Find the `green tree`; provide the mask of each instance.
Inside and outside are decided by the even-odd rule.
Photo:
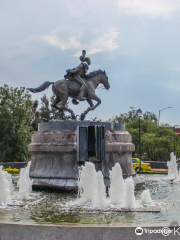
[[[159,127],[157,124],[157,117],[154,113],[150,112],[145,112],[141,119],[141,148],[142,160],[165,161],[169,160],[171,152],[174,152],[174,144],[176,149],[176,155],[180,155],[180,143],[179,138],[174,132],[171,126],[167,124],[161,124]],[[126,129],[132,136],[132,141],[135,145],[135,151],[132,155],[138,157],[139,153],[139,119],[136,114],[137,110],[131,107],[131,110],[127,113],[116,116],[111,119],[111,121],[118,122],[124,122],[126,125]]]
[[[55,95],[54,93],[50,99],[50,102],[49,100],[45,94],[44,94],[42,98],[41,99],[41,106],[39,110],[39,116],[42,122],[47,122],[51,120],[55,120],[57,119],[62,120],[66,120],[69,118],[64,116],[63,117],[62,111],[60,111],[57,109],[51,107],[51,105],[54,101],[56,96]],[[68,107],[68,105],[65,106]]]
[[[47,122],[50,120],[51,120],[51,112],[50,107],[49,100],[45,94],[44,94],[42,98],[41,99],[41,106],[39,110],[41,120]]]
[[[41,121],[39,114],[39,112],[37,110],[39,103],[36,99],[35,101],[32,101],[32,104],[31,108],[32,110],[32,114],[28,122],[29,127],[30,125],[36,132],[38,129],[38,123],[42,122]]]
[[[51,119],[55,119],[53,120],[58,119],[64,119],[64,117],[67,121],[68,119],[68,118],[64,116],[63,117],[63,113],[57,109],[51,107]],[[50,99],[51,103],[51,105],[54,101],[56,97],[56,96],[57,95],[53,94]],[[68,107],[68,103],[67,102],[66,107]],[[57,105],[58,107],[58,104]]]
[[[133,108],[135,107],[130,107],[131,110],[126,113],[120,114],[118,117],[118,115],[113,117],[110,119],[109,120],[109,121],[126,123],[130,122],[136,119],[137,119],[137,109]],[[142,118],[143,120],[147,120],[151,122],[156,122],[157,124],[157,117],[153,112],[145,111],[147,112],[143,113]]]
[[[27,147],[30,142],[32,132],[31,131],[31,127],[28,126],[28,121],[32,113],[31,110],[32,101],[31,100],[31,95],[23,88],[18,89],[18,88],[11,88],[7,85],[4,85],[4,87],[0,87],[0,146],[0,161],[3,162],[26,161],[30,155],[28,151]]]

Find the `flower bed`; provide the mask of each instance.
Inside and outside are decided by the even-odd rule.
[[[3,168],[4,171],[6,171],[11,174],[19,174],[20,170],[15,168],[7,167],[9,168]]]
[[[135,171],[139,174],[166,174],[169,172],[167,171],[150,171],[142,170],[140,171]]]

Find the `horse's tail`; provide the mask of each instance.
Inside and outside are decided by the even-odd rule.
[[[35,93],[43,91],[46,89],[48,89],[49,86],[55,82],[51,82],[47,81],[48,82],[45,82],[40,86],[36,88],[25,88],[28,90],[33,93]]]

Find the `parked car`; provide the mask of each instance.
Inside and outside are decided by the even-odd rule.
[[[134,169],[138,171],[140,170],[140,160],[137,158],[132,158],[132,161]],[[148,163],[144,163],[142,160],[141,163],[141,170],[145,170],[150,171],[151,169],[150,164]]]

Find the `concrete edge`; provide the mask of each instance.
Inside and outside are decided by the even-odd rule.
[[[37,240],[41,239],[46,240],[90,240],[94,239],[101,240],[116,240],[120,239],[137,240],[141,239],[142,240],[155,240],[164,239],[168,240],[173,239],[179,239],[179,235],[173,230],[177,230],[178,226],[176,227],[165,227],[171,231],[168,235],[167,232],[162,232],[165,226],[141,226],[143,227],[137,226],[118,226],[98,225],[61,225],[31,224],[5,223],[0,223],[0,240]],[[137,227],[141,232],[136,230]],[[176,235],[172,234],[176,233]]]

